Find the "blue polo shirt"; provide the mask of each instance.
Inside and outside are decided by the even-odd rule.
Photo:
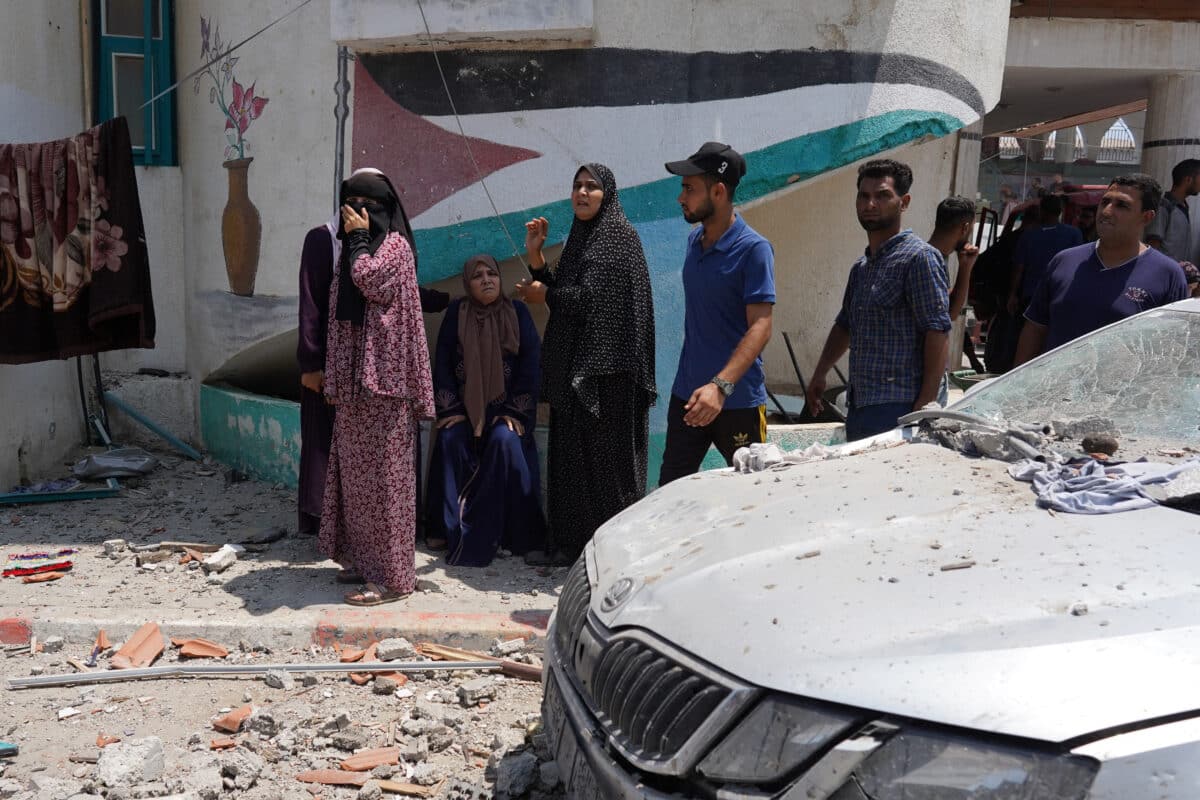
[[[771,244],[736,215],[732,225],[710,249],[704,250],[701,243],[704,227],[698,226],[690,233],[682,274],[685,307],[684,341],[672,394],[686,401],[696,389],[706,384],[724,368],[747,331],[746,305],[776,302],[773,271],[774,259]],[[729,409],[748,408],[764,405],[767,399],[761,355],[737,383],[734,392],[723,405]]]
[[[1032,297],[1045,274],[1048,265],[1055,256],[1064,250],[1083,244],[1082,232],[1077,228],[1062,223],[1034,228],[1022,234],[1017,244],[1014,262],[1023,266],[1023,270],[1020,291],[1021,299],[1027,299]]]

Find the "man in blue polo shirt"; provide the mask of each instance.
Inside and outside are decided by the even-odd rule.
[[[1121,319],[1189,296],[1186,274],[1177,261],[1142,242],[1145,229],[1152,222],[1161,200],[1162,189],[1155,179],[1141,173],[1116,177],[1100,201],[1097,217],[1098,241],[1063,251],[1053,258],[1025,313],[1026,322],[1019,340],[1014,367],[1047,351]]]
[[[1083,235],[1080,229],[1060,222],[1063,206],[1062,196],[1050,194],[1041,198],[1039,205],[1039,225],[1032,227],[1022,235],[1016,247],[1008,307],[1009,313],[1015,315],[1023,311],[1028,305],[1046,272],[1047,265],[1059,252],[1083,244]]]
[[[734,192],[746,169],[744,157],[724,143],[708,142],[686,160],[666,163],[666,170],[683,178],[679,200],[686,222],[699,224],[689,236],[682,275],[685,301],[684,342],[668,410],[667,442],[660,473],[660,486],[697,471],[710,445],[715,445],[729,464],[737,448],[766,440],[765,379],[760,354],[770,337],[775,290],[773,272],[773,251],[768,241],[747,225],[733,209]]]

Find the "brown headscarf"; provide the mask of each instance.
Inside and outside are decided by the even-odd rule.
[[[497,261],[488,254],[477,254],[468,258],[463,266],[462,280],[466,295],[459,307],[458,338],[462,350],[465,382],[463,400],[476,437],[482,435],[488,404],[502,397],[506,391],[503,359],[504,353],[513,354],[519,351],[520,339],[518,320],[512,301],[501,292],[500,296],[489,305],[481,305],[470,294],[470,280],[478,264],[484,263],[499,271]]]

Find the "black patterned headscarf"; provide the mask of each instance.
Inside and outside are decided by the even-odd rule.
[[[542,399],[559,406],[568,401],[571,390],[593,415],[601,414],[595,379],[602,376],[627,374],[644,393],[647,406],[657,398],[655,375],[655,322],[649,273],[640,237],[622,210],[614,175],[605,165],[592,163],[582,166],[601,186],[605,195],[596,216],[586,221],[575,218],[554,273],[554,290],[578,292],[585,310],[581,316],[567,317],[550,312],[543,343]]]
[[[365,197],[370,202],[355,204],[355,210],[361,214],[365,209],[370,221],[368,251],[374,255],[390,232],[399,232],[406,237],[412,250],[415,268],[416,250],[411,226],[397,192],[388,177],[378,170],[358,170],[341,184],[339,195],[339,209],[351,197]],[[335,318],[361,325],[365,311],[365,298],[352,279],[349,250],[343,246],[339,259],[338,296]],[[339,227],[337,237],[344,240],[346,234],[343,227]]]

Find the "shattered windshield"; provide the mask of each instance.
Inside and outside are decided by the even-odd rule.
[[[1159,308],[1070,343],[1046,357],[1037,360],[982,387],[951,407],[955,411],[1008,423],[1047,423],[1097,417],[1113,421],[1124,459],[1176,454],[1175,450],[1200,447],[1200,314]]]

